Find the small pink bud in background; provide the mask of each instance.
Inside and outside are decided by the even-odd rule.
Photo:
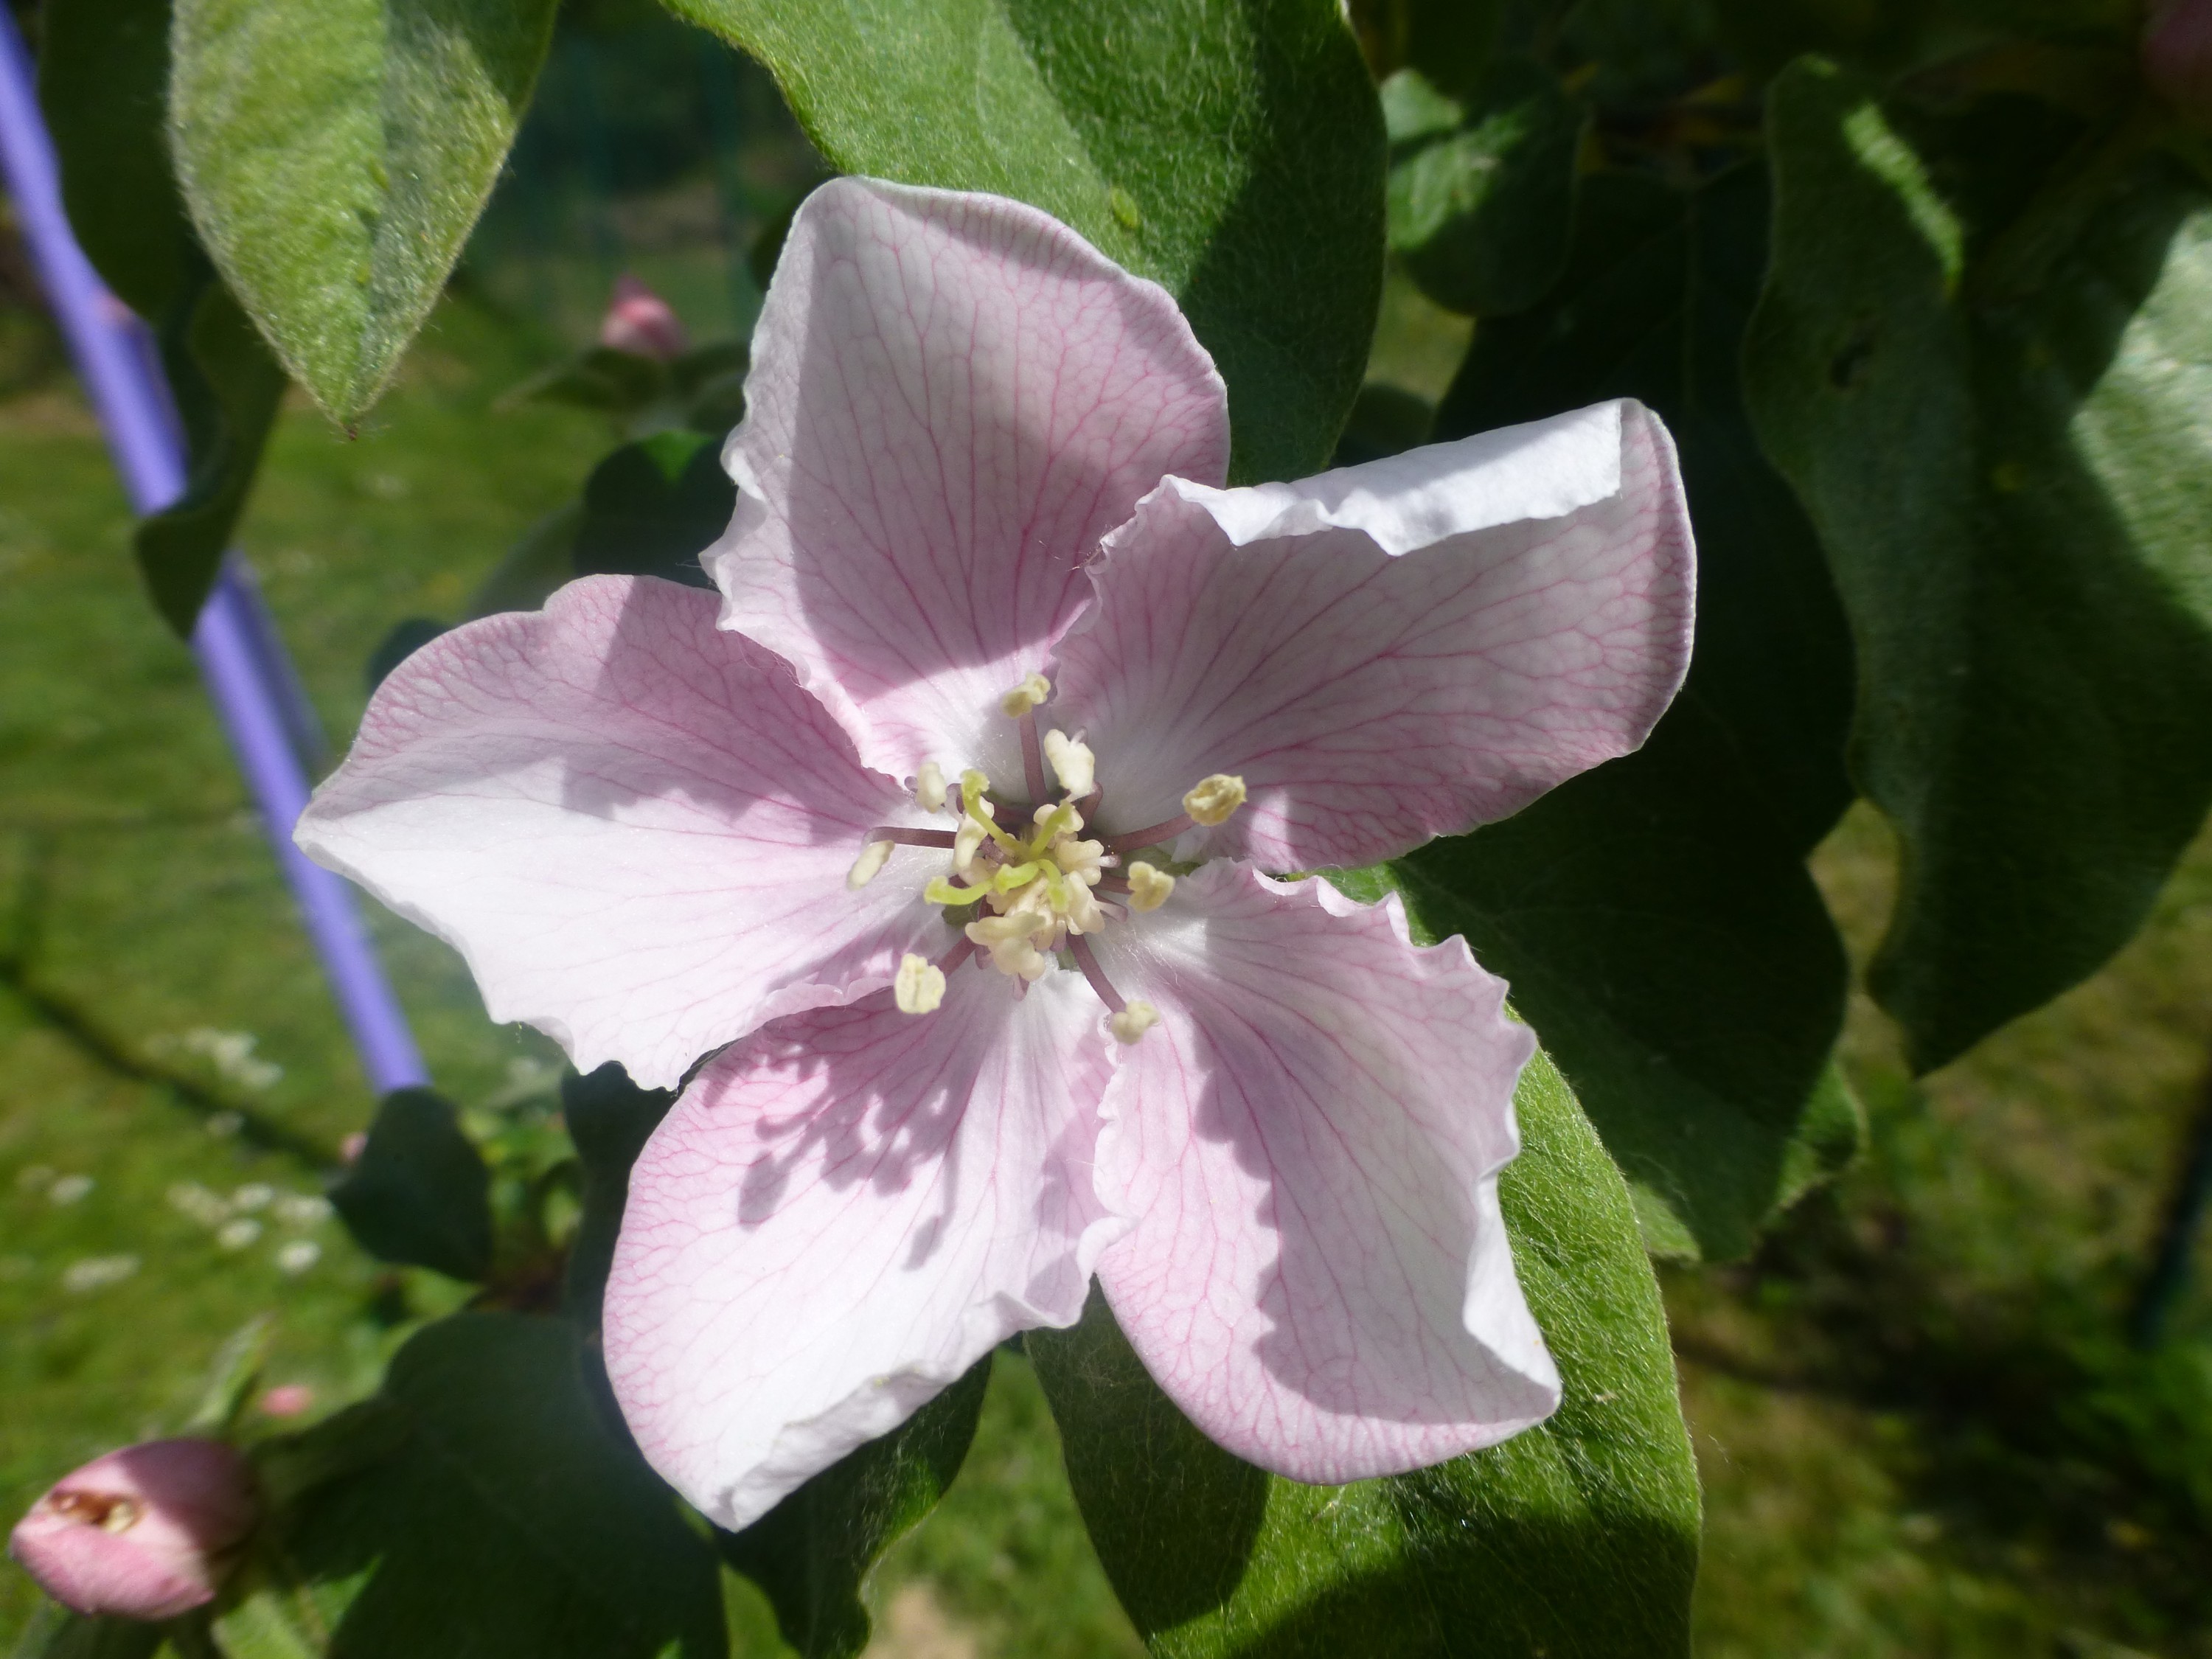
[[[349,1165],[357,1162],[366,1147],[368,1136],[365,1131],[356,1131],[344,1137],[341,1143],[340,1152],[342,1161]]]
[[[293,1383],[277,1385],[264,1391],[258,1402],[259,1410],[268,1416],[282,1419],[300,1416],[312,1409],[315,1397],[314,1391],[308,1384]]]
[[[2141,68],[2148,84],[2193,125],[2212,128],[2212,0],[2158,0],[2150,11],[2141,44]]]
[[[680,356],[688,349],[688,334],[683,324],[665,301],[641,281],[626,273],[616,280],[609,308],[600,325],[599,344],[620,351],[668,362]]]
[[[39,1500],[10,1534],[9,1552],[54,1599],[82,1613],[152,1620],[169,1618],[212,1600],[222,1575],[258,1518],[258,1503],[250,1468],[235,1449],[215,1441],[179,1438],[141,1443],[106,1454],[67,1476]]]

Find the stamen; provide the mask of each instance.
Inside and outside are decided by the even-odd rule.
[[[974,903],[989,896],[994,890],[988,884],[964,888],[956,886],[944,878],[934,878],[926,886],[923,896],[927,903],[957,908]]]
[[[1056,729],[1048,732],[1042,738],[1042,751],[1070,799],[1088,796],[1095,787],[1096,757],[1089,746]]]
[[[1176,884],[1176,878],[1147,862],[1139,861],[1129,866],[1127,875],[1130,908],[1139,913],[1157,910],[1171,894]]]
[[[915,953],[908,952],[902,956],[894,981],[895,1003],[901,1012],[908,1014],[923,1014],[933,1012],[940,1006],[946,987],[945,973],[938,966]]]
[[[1070,953],[1095,993],[1116,1017],[1128,1006],[1107,978],[1087,941],[1079,936],[1074,936],[1067,942]]]
[[[1026,785],[1032,799],[1046,795],[1044,768],[1041,754],[1036,723],[1033,714],[1026,712],[1018,717],[1018,727]]]
[[[1160,1016],[1157,1008],[1147,1001],[1138,1000],[1128,1003],[1125,1008],[1109,1017],[1109,1024],[1113,1034],[1123,1045],[1135,1045],[1148,1030],[1158,1023]]]
[[[934,760],[923,763],[918,773],[915,791],[916,803],[926,811],[934,813],[945,809],[948,796],[947,784],[941,767]]]
[[[955,832],[911,829],[896,826],[878,826],[868,831],[866,838],[870,842],[939,848],[951,848],[957,845]]]
[[[1045,702],[1051,694],[1051,683],[1041,673],[1033,672],[1001,698],[1001,709],[1008,718],[1019,719]]]
[[[1217,774],[1207,776],[1184,795],[1182,804],[1187,813],[1195,824],[1212,828],[1226,821],[1247,799],[1246,787],[1241,776]]]
[[[1116,853],[1132,851],[1166,843],[1195,826],[1194,820],[1186,814],[1139,830],[1110,836],[1105,843],[1109,850]]]
[[[849,870],[847,878],[848,889],[856,890],[864,887],[875,878],[887,863],[894,844],[891,841],[870,839]]]

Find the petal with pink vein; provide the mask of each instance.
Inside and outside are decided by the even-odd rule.
[[[1215,772],[1243,776],[1249,805],[1202,843],[1207,854],[1249,857],[1274,870],[1366,865],[1514,811],[1576,772],[1638,747],[1681,681],[1690,647],[1693,570],[1691,534],[1671,439],[1643,406],[1622,401],[1300,481],[1224,492],[1169,479],[1109,540],[1097,574],[1098,607],[1064,642],[1056,670],[1061,722],[1085,726],[1115,828],[1164,822],[1194,781]]]
[[[722,623],[784,656],[852,734],[866,763],[904,779],[933,757],[947,769],[981,763],[1006,782],[1022,777],[998,698],[1036,669],[1091,593],[1083,563],[1166,473],[1218,483],[1230,453],[1224,390],[1208,358],[1165,291],[1121,270],[1048,216],[1006,199],[843,178],[817,190],[794,219],[755,337],[745,419],[724,455],[741,495],[731,532],[703,559],[726,597]]]
[[[1098,1277],[1123,1330],[1162,1388],[1208,1437],[1247,1461],[1302,1481],[1334,1483],[1403,1472],[1500,1441],[1549,1415],[1559,1401],[1559,1378],[1515,1277],[1497,1196],[1498,1173],[1518,1149],[1511,1096],[1534,1038],[1503,1012],[1504,984],[1476,966],[1462,940],[1413,947],[1396,898],[1365,908],[1317,880],[1287,887],[1238,866],[1214,863],[1184,878],[1140,940],[1100,951],[1122,991],[1155,1004],[1162,1021],[1123,1054],[1102,1109],[1097,1186],[1105,1206],[1133,1224],[1098,1260]]]
[[[905,950],[939,947],[945,929],[897,868],[848,894],[844,878],[870,826],[916,816],[893,781],[860,766],[844,735],[769,653],[716,629],[714,596],[652,578],[595,577],[564,586],[541,612],[498,615],[444,635],[406,659],[380,688],[346,763],[317,793],[295,832],[302,848],[463,951],[494,1019],[532,1024],[559,1040],[581,1072],[615,1059],[643,1086],[672,1085],[699,1055],[782,1013],[849,1000],[889,982]]]
[[[605,1352],[617,1400],[648,1461],[691,1502],[720,1525],[741,1528],[848,1451],[896,1426],[1012,1332],[1076,1321],[1099,1248],[1120,1230],[1098,1207],[1088,1178],[1097,1100],[1110,1072],[1094,1001],[1074,974],[1048,975],[1018,999],[998,974],[955,972],[941,1007],[926,1017],[899,1014],[886,998],[780,1021],[710,1063],[663,1122],[636,1163],[605,1303]]]

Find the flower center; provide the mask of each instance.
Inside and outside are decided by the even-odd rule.
[[[924,763],[916,780],[916,801],[927,812],[954,811],[959,822],[952,832],[884,826],[872,830],[848,878],[854,889],[872,881],[899,843],[945,848],[951,853],[951,873],[931,879],[922,896],[962,925],[963,941],[935,963],[910,952],[902,960],[893,986],[896,1006],[907,1013],[927,1013],[940,1005],[948,973],[974,956],[1025,988],[1066,954],[1111,1011],[1110,1026],[1120,1041],[1133,1044],[1160,1017],[1149,1002],[1123,1000],[1107,980],[1084,936],[1101,932],[1109,920],[1158,908],[1172,893],[1176,878],[1155,860],[1136,860],[1121,870],[1121,853],[1160,846],[1194,826],[1219,824],[1243,805],[1246,793],[1241,778],[1215,774],[1185,794],[1182,816],[1103,839],[1084,837],[1087,814],[1096,817],[1103,798],[1095,756],[1082,738],[1055,729],[1039,734],[1034,711],[1051,696],[1049,682],[1034,672],[1001,699],[1002,712],[1019,724],[1026,780],[1033,798],[1047,796],[1046,768],[1059,781],[1060,799],[1030,807],[992,800],[987,775],[972,769],[961,773],[956,800],[937,762]]]

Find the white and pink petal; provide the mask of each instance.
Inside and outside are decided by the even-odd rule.
[[[1218,483],[1229,458],[1225,391],[1208,357],[1165,291],[1123,270],[1047,214],[1004,198],[843,178],[817,189],[795,216],[756,333],[745,417],[724,454],[741,495],[730,532],[702,557],[726,598],[722,623],[785,657],[852,735],[866,763],[904,779],[933,757],[948,769],[982,763],[1007,782],[1022,776],[999,697],[1037,669],[1091,593],[1084,562],[1167,472]]]
[[[1130,1229],[1100,1255],[1097,1275],[1123,1330],[1161,1387],[1207,1436],[1245,1460],[1302,1481],[1331,1483],[1401,1473],[1501,1441],[1549,1415],[1559,1401],[1559,1378],[1516,1282],[1496,1192],[1498,1172],[1517,1151],[1512,1092],[1534,1040],[1503,1012],[1504,985],[1475,965],[1462,940],[1414,947],[1395,897],[1365,908],[1317,880],[1286,887],[1241,866],[1216,862],[1187,877],[1143,930],[1109,935],[1101,954],[1121,993],[1152,1002],[1162,1021],[1122,1054],[1104,1103],[1097,1170],[1099,1197]]]
[[[608,1370],[623,1412],[649,1462],[689,1500],[720,1525],[741,1528],[845,1453],[894,1428],[1006,1337],[1027,1328],[1068,1326],[1079,1318],[1098,1251],[1121,1227],[1097,1205],[1090,1178],[1097,1102],[1111,1070],[1095,1003],[1076,975],[1049,974],[1020,997],[1000,974],[955,970],[940,1008],[925,1016],[898,1013],[886,997],[780,1021],[711,1062],[663,1121],[637,1162],[605,1302]]]
[[[1097,572],[1098,605],[1063,642],[1055,669],[1058,719],[1085,729],[1107,789],[1105,828],[1126,831],[1172,818],[1183,792],[1211,773],[1241,775],[1250,799],[1227,823],[1187,845],[1280,870],[1365,865],[1512,812],[1571,775],[1638,747],[1678,688],[1689,659],[1694,577],[1691,532],[1671,438],[1641,404],[1619,402],[1287,483],[1224,491],[1170,478],[1109,541]]]
[[[617,1060],[642,1086],[672,1086],[699,1056],[782,1013],[845,1002],[888,983],[903,951],[942,938],[942,921],[917,898],[923,852],[902,850],[875,884],[848,893],[844,878],[872,826],[914,819],[917,810],[892,781],[860,766],[843,733],[775,658],[748,641],[717,630],[714,596],[653,578],[592,577],[568,585],[539,612],[496,615],[442,635],[407,659],[378,690],[346,762],[319,788],[295,833],[302,848],[463,952],[495,1020],[528,1022],[557,1039],[580,1071]]]

